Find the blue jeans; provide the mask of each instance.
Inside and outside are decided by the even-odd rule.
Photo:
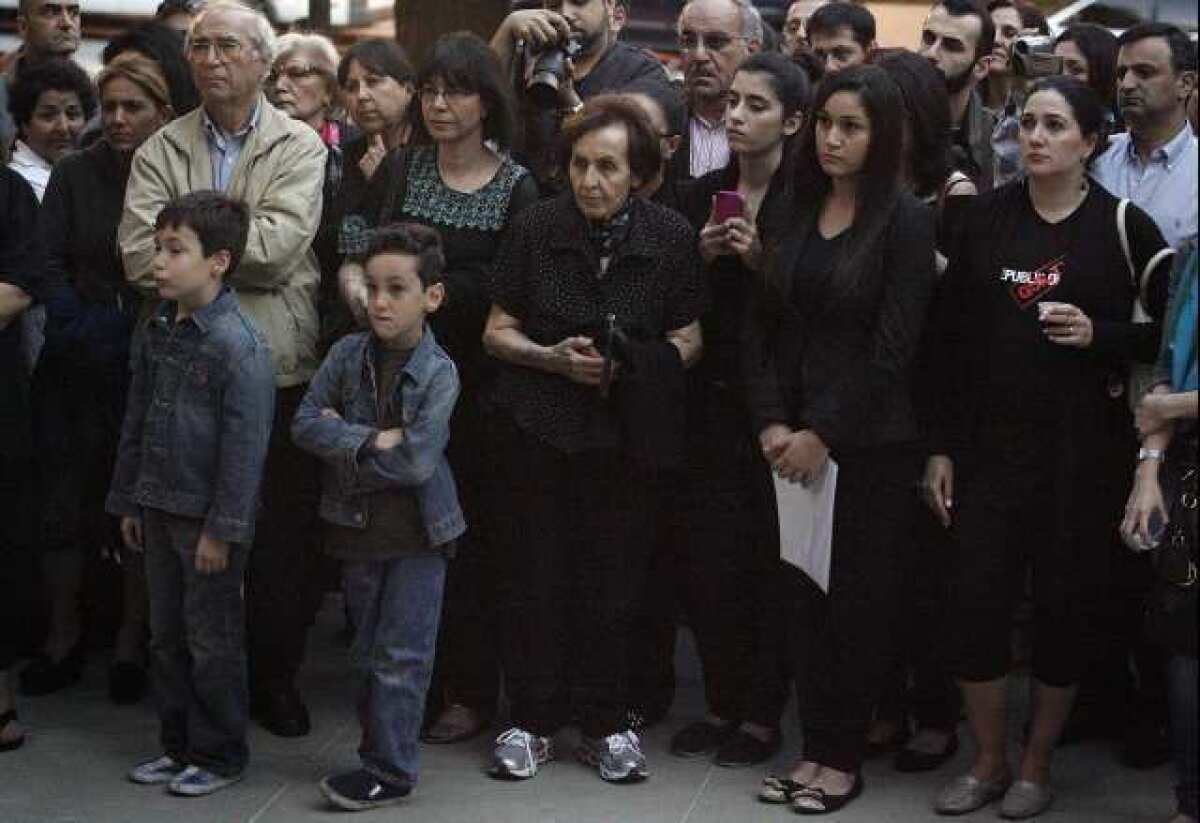
[[[343,588],[356,634],[351,650],[351,662],[362,671],[357,704],[362,733],[359,751],[362,767],[379,779],[398,786],[415,786],[419,767],[419,736],[435,655],[447,562],[443,554],[410,556],[380,561],[346,560],[343,565]]]
[[[165,752],[176,759],[225,776],[241,774],[247,762],[247,676],[244,631],[245,620],[242,590],[247,552],[243,545],[230,544],[228,568],[221,572],[203,575],[195,570],[195,555],[203,524],[202,520],[174,515],[154,509],[144,509],[143,533],[149,605],[151,665],[161,724],[160,738]]]
[[[1176,788],[1178,811],[1193,818],[1197,818],[1198,798],[1200,791],[1200,726],[1197,709],[1198,667],[1198,657],[1183,655],[1174,655],[1168,662],[1168,682],[1171,741],[1179,782]]]

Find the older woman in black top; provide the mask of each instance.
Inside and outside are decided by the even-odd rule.
[[[859,66],[825,78],[818,91],[797,160],[798,215],[769,261],[744,331],[743,365],[751,416],[763,453],[779,478],[803,483],[826,471],[831,455],[839,465],[833,521],[832,560],[827,594],[806,578],[802,599],[796,672],[804,734],[803,757],[785,779],[770,778],[762,799],[788,801],[801,814],[822,814],[842,807],[860,792],[866,730],[890,660],[894,626],[902,601],[903,535],[919,461],[914,444],[918,434],[910,393],[910,370],[934,280],[934,236],[932,216],[900,183],[904,107],[898,88],[882,69]]]
[[[132,50],[116,57],[99,76],[103,136],[89,148],[60,160],[50,180],[39,216],[39,231],[44,261],[38,296],[47,309],[46,343],[35,374],[36,430],[45,497],[42,518],[43,565],[52,605],[50,628],[43,654],[21,673],[23,690],[36,694],[51,692],[78,680],[82,659],[82,630],[78,610],[86,548],[115,549],[121,545],[112,519],[102,511],[118,439],[128,375],[128,349],[139,302],[126,285],[115,242],[133,152],[172,116],[168,85],[157,63]],[[145,679],[140,663],[146,631],[144,586],[138,562],[125,563],[125,616],[118,636],[110,684],[113,698],[122,703],[140,698]]]
[[[648,774],[636,733],[627,729],[623,693],[626,640],[652,543],[651,479],[653,468],[679,461],[681,442],[671,454],[662,447],[682,430],[684,366],[698,357],[705,295],[691,228],[679,214],[630,194],[660,168],[659,141],[634,102],[602,95],[590,101],[564,131],[572,192],[527,208],[519,217],[495,260],[491,311],[483,339],[487,350],[502,361],[492,398],[498,410],[499,467],[507,481],[500,526],[504,669],[514,725],[497,740],[494,774],[527,779],[552,755],[550,737],[576,715],[584,732],[581,753],[608,781],[633,781]]]
[[[1155,358],[1158,324],[1130,321],[1138,290],[1131,269],[1162,305],[1170,252],[1151,218],[1130,204],[1123,214],[1116,198],[1087,180],[1087,167],[1103,134],[1105,108],[1093,90],[1073,78],[1054,77],[1033,85],[1020,115],[1020,149],[1028,177],[979,198],[964,223],[959,248],[951,256],[939,312],[942,391],[926,477],[929,502],[957,542],[948,570],[954,672],[959,679],[978,748],[972,770],[949,784],[934,804],[939,813],[964,814],[1002,797],[1001,816],[1031,818],[1050,806],[1049,763],[1073,702],[1082,669],[1094,653],[1108,595],[1110,544],[1120,518],[1135,441],[1125,388],[1131,360]],[[1007,761],[1006,700],[1013,598],[1030,575],[1034,601],[1033,708],[1028,740],[1015,783]],[[1125,223],[1128,257],[1119,238],[1118,221]]]

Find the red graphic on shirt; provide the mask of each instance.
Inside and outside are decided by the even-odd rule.
[[[1009,293],[1022,309],[1043,298],[1061,283],[1065,269],[1065,255],[1044,264],[1032,272],[1004,268],[1001,272],[1001,281],[1010,284]]]

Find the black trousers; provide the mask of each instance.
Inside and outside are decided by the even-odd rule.
[[[426,720],[431,722],[443,708],[455,703],[467,706],[487,717],[494,713],[499,693],[499,637],[496,601],[493,498],[504,475],[494,467],[494,451],[485,435],[483,413],[476,395],[462,395],[451,421],[451,437],[447,453],[469,530],[458,540],[456,554],[447,569],[440,631]]]
[[[867,728],[895,654],[896,627],[904,599],[905,552],[912,491],[917,464],[916,450],[906,447],[883,447],[840,456],[835,502],[830,588],[827,595],[805,577],[799,605],[799,628],[796,633],[796,675],[805,759],[842,771],[857,772],[863,761]]]
[[[673,688],[672,660],[677,616],[681,616],[694,633],[702,666],[708,710],[727,721],[743,720],[754,666],[757,608],[772,549],[769,539],[769,510],[764,490],[764,471],[749,432],[749,424],[737,393],[707,382],[689,386],[686,467],[664,493],[658,543],[631,643],[631,668],[637,679],[634,700],[644,705],[669,703]]]
[[[585,736],[602,737],[624,729],[627,640],[647,569],[654,509],[649,483],[619,450],[565,454],[519,429],[509,418],[497,419],[493,441],[499,448],[499,463],[505,482],[498,515],[498,552],[503,666],[513,725],[539,735],[551,735],[576,717]]]
[[[304,659],[307,631],[313,622],[324,592],[323,564],[320,552],[319,493],[319,462],[293,444],[290,434],[291,421],[304,395],[304,385],[279,390],[261,493],[262,505],[256,526],[254,548],[249,552],[247,590],[247,624],[252,692],[263,695],[291,689]]]
[[[949,670],[946,639],[947,616],[946,569],[954,545],[947,529],[941,525],[914,488],[909,506],[911,545],[904,553],[909,562],[906,570],[897,659],[887,679],[884,693],[879,706],[879,716],[906,726],[911,721],[917,728],[951,732],[957,727],[961,714],[961,696]]]
[[[1095,660],[1102,643],[1109,590],[1112,536],[1121,515],[1121,503],[1129,480],[1102,476],[1078,479],[1072,486],[1076,501],[1070,506],[1058,497],[1056,473],[1044,470],[1045,454],[1023,449],[1021,455],[1011,451],[980,456],[977,468],[958,481],[953,539],[957,542],[948,565],[949,616],[952,670],[958,678],[971,682],[991,681],[1007,674],[1011,665],[1011,633],[1013,609],[1028,579],[1032,580],[1034,639],[1032,674],[1039,682],[1060,688],[1077,684],[1088,664]]]
[[[33,461],[0,457],[0,672],[12,668],[30,644],[30,620],[35,611],[36,556],[33,549],[36,507],[33,498],[35,467]]]

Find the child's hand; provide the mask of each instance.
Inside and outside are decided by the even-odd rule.
[[[120,522],[120,529],[124,545],[130,550],[136,552],[141,552],[144,548],[143,543],[142,522],[140,518],[135,517],[123,516]]]
[[[335,419],[342,420],[341,416],[337,411],[332,408],[323,408],[320,413],[320,417],[323,419]]]
[[[396,428],[379,431],[375,436],[374,441],[374,447],[376,450],[383,451],[394,448],[402,443],[404,434],[403,429]]]
[[[195,562],[195,570],[201,574],[210,574],[222,572],[228,567],[228,560],[229,546],[228,542],[216,539],[202,533],[197,548]]]

